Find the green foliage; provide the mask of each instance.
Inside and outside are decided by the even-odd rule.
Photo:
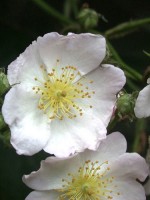
[[[7,76],[2,72],[0,72],[0,96],[1,96],[7,91],[9,91],[7,90],[11,87],[10,86],[8,82]]]

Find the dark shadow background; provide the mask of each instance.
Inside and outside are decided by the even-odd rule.
[[[60,32],[62,29],[62,24],[56,19],[46,13],[42,10],[30,0],[4,0],[0,2],[0,67],[5,67],[21,53],[22,53],[29,44],[39,36],[41,36],[49,32],[55,31]],[[46,158],[47,154],[43,152],[31,157],[20,156],[16,154],[14,149],[6,147],[1,141],[0,143],[0,200],[23,200],[31,190],[26,187],[22,182],[21,178],[23,174],[27,174],[39,168],[41,160]],[[85,2],[88,2],[91,8],[104,15],[108,22],[108,24],[101,20],[100,21],[97,30],[102,32],[115,26],[120,23],[134,19],[138,19],[146,17],[150,17],[150,0],[111,0],[91,0]],[[143,49],[150,53],[150,25],[145,25],[137,31],[123,38],[111,41],[125,62],[137,69],[142,73],[143,73],[150,63],[150,59],[143,53]],[[60,0],[47,0],[47,2],[62,13],[64,5],[64,1]],[[132,135],[126,135],[130,145],[133,139]],[[125,124],[119,129],[125,134],[130,125],[125,130],[124,128]],[[79,7],[80,8],[85,1],[81,1],[77,0]]]

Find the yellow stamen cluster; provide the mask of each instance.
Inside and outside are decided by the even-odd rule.
[[[69,180],[64,179],[62,180],[64,184],[62,185],[62,189],[59,190],[60,194],[59,200],[64,200],[68,199],[73,200],[100,200],[101,198],[102,197],[109,200],[113,199],[113,196],[120,195],[120,193],[115,191],[117,186],[113,184],[115,177],[111,176],[109,178],[105,177],[106,173],[111,169],[108,166],[108,160],[101,164],[100,165],[98,161],[92,162],[89,160],[85,162],[83,166],[79,168],[78,172],[75,174],[68,174],[69,178],[68,177]],[[112,190],[114,187],[114,191]]]
[[[59,70],[57,68],[53,68],[51,72],[49,74],[47,71],[45,67],[41,66],[44,81],[39,80],[36,76],[34,79],[37,83],[36,87],[31,88],[35,91],[35,93],[39,95],[40,99],[39,100],[38,108],[46,113],[50,119],[54,119],[57,118],[61,120],[65,117],[67,117],[71,119],[75,117],[77,117],[77,115],[82,116],[83,114],[83,107],[89,106],[87,107],[92,108],[92,105],[82,105],[81,101],[85,98],[91,98],[91,95],[95,93],[94,91],[89,91],[89,87],[86,85],[91,83],[94,81],[89,81],[84,77],[81,78],[81,76],[80,72],[76,68],[72,66],[68,66],[64,67]]]

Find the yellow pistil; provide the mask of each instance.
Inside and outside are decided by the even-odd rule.
[[[83,114],[83,108],[87,107],[92,108],[92,105],[85,105],[82,103],[84,98],[91,98],[91,96],[96,92],[94,91],[89,91],[89,87],[88,86],[94,81],[89,81],[84,77],[81,78],[81,74],[80,73],[75,67],[71,66],[67,66],[63,67],[59,72],[57,68],[58,67],[51,69],[53,70],[49,73],[48,73],[45,67],[41,66],[44,81],[39,80],[36,76],[34,79],[37,84],[32,88],[35,92],[35,93],[39,95],[40,99],[39,100],[38,108],[46,113],[50,119],[54,119],[57,118],[61,120],[65,117],[72,119],[78,116],[82,116]]]
[[[107,166],[108,164],[108,160],[101,164],[100,165],[98,161],[92,162],[89,160],[85,162],[83,166],[79,168],[78,172],[74,174],[68,174],[68,179],[70,180],[64,179],[62,179],[63,184],[61,189],[57,191],[61,193],[60,194],[59,199],[62,200],[100,200],[102,196],[103,197],[108,200],[113,199],[113,195],[120,195],[120,193],[115,191],[117,190],[115,189],[113,192],[112,188],[116,188],[117,187],[117,186],[113,184],[113,182],[115,178],[112,176],[108,178],[105,177],[106,173],[111,169]]]

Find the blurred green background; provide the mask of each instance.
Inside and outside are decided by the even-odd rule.
[[[38,0],[4,0],[0,2],[0,67],[5,67],[5,70],[9,63],[16,59],[19,54],[23,52],[28,45],[39,36],[42,36],[46,33],[54,31],[64,34],[70,31],[79,32],[77,33],[86,31],[82,26],[80,27],[77,17],[80,10],[87,5],[92,9],[104,16],[100,18],[98,23],[94,30],[98,31],[102,34],[121,23],[133,20],[150,17],[150,0],[106,0],[93,0],[89,1],[73,0],[50,0],[44,1],[49,5],[68,19],[76,22],[76,26],[73,25],[59,19],[53,13],[43,9],[37,4]],[[25,198],[31,190],[24,185],[21,179],[23,174],[27,174],[34,170],[38,169],[40,165],[40,161],[48,156],[47,154],[43,152],[31,157],[20,156],[16,154],[14,149],[9,147],[0,140],[0,200],[21,200]],[[129,34],[122,37],[114,38],[108,39],[124,61],[143,75],[145,71],[150,64],[150,58],[143,53],[143,50],[150,52],[150,24],[143,25],[135,31],[133,31]],[[135,124],[128,121],[124,121],[118,124],[120,125],[114,127],[114,130],[118,130],[124,133],[128,141],[129,150],[130,152],[134,137],[133,128],[135,128]],[[138,151],[144,156],[146,149],[146,144],[143,142],[144,147]],[[146,81],[144,78],[140,83],[136,83],[141,88],[146,85]],[[150,130],[146,129],[146,136],[149,134]]]

